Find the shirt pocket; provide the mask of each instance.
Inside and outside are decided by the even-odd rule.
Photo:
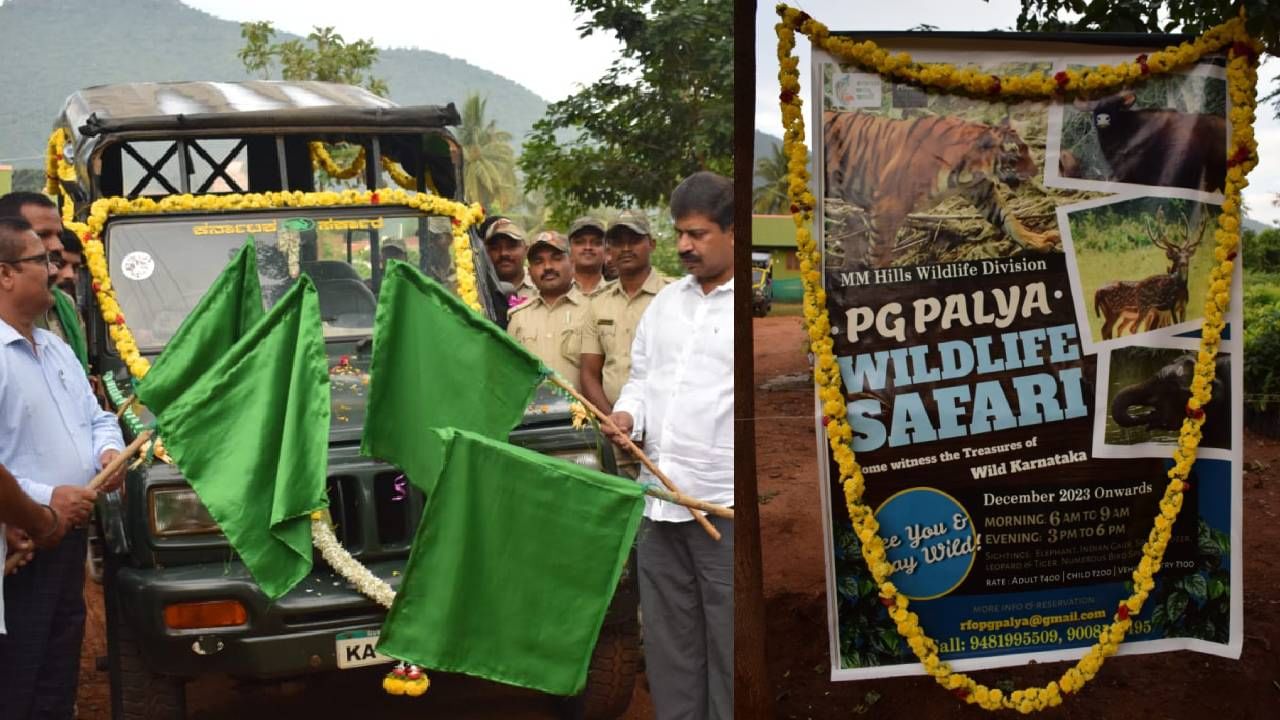
[[[561,355],[574,366],[578,367],[580,363],[582,340],[581,333],[577,327],[563,328],[560,333],[560,343],[559,343]]]
[[[607,324],[598,321],[596,325],[596,331],[600,347],[603,353],[607,357],[613,355],[617,352],[617,330],[616,321],[611,321]]]
[[[535,328],[526,325],[522,325],[516,327],[512,333],[519,343],[527,347],[531,347],[538,340],[538,334]]]

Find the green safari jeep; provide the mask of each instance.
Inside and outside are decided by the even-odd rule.
[[[120,215],[109,219],[102,234],[113,287],[141,353],[154,359],[247,236],[254,236],[265,303],[273,304],[302,272],[318,286],[333,388],[327,488],[338,537],[355,558],[396,587],[422,510],[422,498],[392,466],[360,456],[374,311],[386,257],[406,259],[451,288],[458,281],[449,248],[451,220],[399,205],[254,209],[247,211]],[[55,125],[66,139],[62,158],[76,170],[74,180],[63,174],[60,191],[83,222],[92,202],[102,198],[334,190],[401,186],[461,200],[463,154],[449,127],[460,122],[454,106],[401,107],[361,89],[327,82],[236,82],[141,83],[92,87],[71,95]],[[105,603],[113,718],[184,718],[186,681],[215,672],[250,680],[283,680],[390,661],[372,651],[385,612],[330,571],[317,552],[313,574],[275,603],[266,599],[176,467],[158,462],[129,472],[125,493],[113,493],[100,500],[97,531]],[[639,667],[637,603],[630,562],[601,631],[585,693],[562,701],[565,717],[612,718],[626,711]],[[609,445],[594,433],[572,430],[567,401],[543,387],[511,442],[607,472],[617,471]],[[84,301],[91,365],[117,403],[131,394],[130,380],[93,299]],[[482,244],[471,237],[481,301],[490,319],[505,324],[506,301]],[[123,415],[127,439],[150,416]]]

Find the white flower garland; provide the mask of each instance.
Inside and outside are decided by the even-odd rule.
[[[342,546],[322,513],[317,511],[311,514],[313,545],[320,550],[324,559],[336,572],[353,585],[363,594],[384,607],[390,608],[396,594],[389,584],[375,575],[366,567],[350,555]]]

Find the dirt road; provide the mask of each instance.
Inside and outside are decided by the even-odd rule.
[[[824,588],[823,540],[813,416],[814,406],[800,317],[772,317],[755,320],[756,448],[768,630],[767,650],[779,717],[808,719],[864,717],[908,720],[993,717],[988,713],[960,703],[926,677],[830,683]],[[1280,442],[1250,435],[1245,440],[1246,473],[1244,483],[1244,649],[1239,661],[1188,652],[1110,658],[1098,678],[1080,695],[1042,716],[1053,718],[1269,719],[1280,717],[1280,565],[1275,558],[1280,542]],[[1010,681],[1017,687],[1046,683],[1062,674],[1063,663],[976,672],[977,679],[990,685]]]

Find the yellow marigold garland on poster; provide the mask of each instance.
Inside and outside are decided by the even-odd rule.
[[[781,23],[777,24],[780,92],[789,193],[804,287],[804,314],[815,363],[814,374],[823,409],[826,434],[838,469],[850,519],[862,545],[862,555],[880,590],[880,596],[898,630],[927,671],[940,684],[965,701],[989,710],[1012,709],[1026,714],[1061,704],[1064,695],[1081,690],[1099,671],[1106,658],[1114,655],[1151,591],[1188,485],[1186,480],[1196,456],[1230,296],[1230,286],[1239,240],[1241,190],[1247,185],[1246,174],[1257,164],[1257,147],[1253,132],[1257,61],[1262,45],[1246,32],[1243,16],[1219,25],[1193,41],[1137,57],[1132,63],[1043,74],[996,76],[944,63],[917,63],[907,53],[891,53],[872,42],[832,36],[827,28],[800,10],[778,4]],[[1231,133],[1224,203],[1215,234],[1215,266],[1210,275],[1199,351],[1186,414],[1159,510],[1133,577],[1133,593],[1119,604],[1111,623],[1101,631],[1098,642],[1056,681],[1006,694],[954,671],[939,656],[937,643],[925,634],[907,599],[890,580],[893,571],[872,510],[861,500],[866,483],[851,447],[852,430],[848,422],[820,274],[821,255],[811,230],[816,204],[809,187],[799,80],[799,59],[793,55],[797,31],[835,57],[896,80],[945,91],[1012,99],[1052,99],[1071,94],[1106,91],[1196,62],[1207,54],[1227,49]]]

